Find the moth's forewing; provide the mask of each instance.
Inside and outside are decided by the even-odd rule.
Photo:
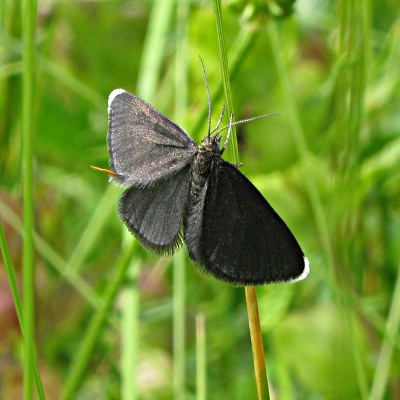
[[[110,94],[108,107],[109,123],[107,139],[111,170],[116,174],[115,180],[123,184],[133,185],[137,187],[142,187],[174,174],[189,164],[197,151],[197,147],[191,138],[180,128],[168,118],[141,99],[121,89],[117,89]]]
[[[237,285],[256,285],[268,283],[293,281],[303,279],[308,273],[308,262],[295,238],[287,226],[251,182],[234,166],[220,159],[215,165],[202,195],[187,217],[185,239],[190,257],[195,261],[207,272],[215,277]]]

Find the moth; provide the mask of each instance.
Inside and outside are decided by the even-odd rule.
[[[184,241],[190,257],[199,268],[218,279],[237,285],[259,285],[268,283],[297,281],[306,277],[309,271],[309,263],[296,239],[287,226],[252,183],[239,171],[238,167],[221,158],[226,145],[221,146],[221,130],[211,128],[198,146],[182,128],[140,98],[122,89],[117,89],[110,94],[108,102],[109,124],[107,138],[111,181],[128,186],[119,202],[118,214],[131,233],[147,248],[161,254],[174,252]],[[231,118],[228,135],[234,123]]]

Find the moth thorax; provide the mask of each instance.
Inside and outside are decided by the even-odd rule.
[[[198,148],[199,150],[195,157],[194,161],[192,165],[191,180],[191,192],[192,198],[196,198],[204,186],[207,180],[210,175],[213,162],[216,157],[220,157],[220,151],[219,146],[220,138],[218,137],[206,136],[202,141]]]

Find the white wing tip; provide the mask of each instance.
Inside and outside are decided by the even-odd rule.
[[[302,273],[297,277],[292,280],[290,281],[292,282],[296,282],[305,279],[308,275],[310,271],[310,267],[308,258],[304,256],[303,255],[304,263],[304,269]]]
[[[110,107],[115,98],[119,95],[126,92],[124,89],[114,89],[110,94],[108,98],[108,111],[110,111]]]

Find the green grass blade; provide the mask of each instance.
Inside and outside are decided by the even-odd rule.
[[[220,53],[221,71],[222,75],[222,79],[226,102],[226,107],[228,116],[233,115],[233,107],[232,96],[230,86],[230,76],[229,72],[228,59],[225,42],[223,27],[221,5],[220,0],[214,0],[213,2],[217,33],[218,44]],[[236,131],[235,126],[233,126],[231,136],[231,143],[230,150],[233,163],[238,164],[240,163],[237,142]]]
[[[153,6],[143,51],[137,85],[137,94],[151,103],[156,94],[156,87],[158,83],[165,50],[165,41],[172,14],[174,3],[172,0],[160,2],[155,2]],[[130,310],[131,316],[123,312],[121,324],[124,328],[123,342],[121,347],[126,348],[130,355],[128,358],[123,351],[121,355],[122,373],[122,380],[121,393],[124,399],[134,399],[137,395],[137,382],[132,382],[132,372],[136,370],[138,361],[139,339],[137,332],[129,334],[128,329],[139,326],[139,308],[137,303],[139,296],[139,290],[136,284],[131,286],[125,290],[125,300],[122,308],[129,307],[130,302],[138,306]],[[135,269],[140,270],[141,267],[140,262],[137,266],[135,263]]]
[[[23,315],[23,307],[18,288],[17,281],[14,271],[15,271],[11,258],[2,222],[0,218],[0,247],[2,252],[3,260],[5,266],[8,279],[11,289],[13,299],[17,314],[22,333],[24,328]],[[45,396],[38,368],[37,361],[36,352],[33,355],[33,360],[34,378],[37,391],[39,399],[45,399]]]
[[[248,26],[243,26],[240,31],[233,44],[232,49],[229,53],[230,79],[234,79],[240,65],[253,45],[255,37],[256,30]],[[205,101],[203,106],[199,112],[197,117],[190,130],[194,138],[197,137],[202,127],[208,116],[208,105]],[[224,93],[223,88],[223,79],[220,79],[211,90],[211,100],[214,105]]]
[[[300,117],[294,99],[287,68],[284,61],[282,53],[282,48],[277,29],[276,23],[272,19],[268,25],[268,32],[275,64],[282,89],[283,94],[295,144],[301,161],[303,165],[304,182],[305,182],[314,214],[316,223],[321,240],[328,266],[328,270],[333,274],[334,268],[332,246],[330,239],[327,223],[318,190],[318,186],[314,174],[313,167],[307,160],[308,150],[303,129],[300,122]]]
[[[37,4],[35,0],[25,0],[22,4],[24,54],[23,52],[23,73],[22,134],[22,168],[24,232],[23,239],[23,309],[24,316],[23,320],[24,344],[23,362],[24,378],[24,400],[33,400],[34,355],[35,351],[35,307],[34,303],[35,269],[34,243],[33,239],[34,225],[33,171],[33,139],[34,113],[35,57],[35,29]]]
[[[21,299],[19,292],[17,281],[14,271],[15,271],[11,258],[3,226],[2,220],[0,218],[0,245],[2,253],[3,259],[4,264],[6,271],[12,294],[16,311],[21,329],[23,330],[23,307]]]
[[[133,400],[137,398],[137,381],[135,377],[137,376],[137,366],[139,347],[139,333],[140,329],[139,318],[139,291],[137,287],[137,281],[139,269],[141,265],[140,259],[132,262],[127,273],[129,284],[123,292],[121,298],[121,396],[122,400]]]
[[[37,252],[59,275],[64,277],[82,296],[84,298],[94,307],[98,307],[100,305],[101,301],[98,296],[90,286],[73,270],[66,267],[67,263],[35,230],[34,233],[34,240]],[[0,205],[3,212],[2,216],[16,231],[23,235],[23,230],[22,223],[17,215],[5,203],[0,200]]]
[[[97,243],[97,241],[102,240],[99,236],[102,229],[107,220],[106,219],[115,208],[117,196],[115,189],[112,185],[109,185],[107,189],[98,204],[86,226],[86,230],[82,233],[73,253],[72,254],[68,263],[65,267],[66,271],[72,269],[78,272],[81,268],[90,251]]]
[[[355,187],[359,187],[360,177],[360,139],[365,117],[365,96],[369,34],[368,2],[342,2],[340,6],[338,54],[338,58],[345,60],[339,74],[336,95],[337,122],[336,129],[337,138],[343,139],[337,141],[337,161],[339,177],[338,182],[346,191],[351,191]],[[353,288],[347,283],[351,281],[351,268],[358,260],[351,248],[347,247],[341,256],[342,269],[338,270],[337,284],[340,289],[342,311],[345,318],[350,351],[352,351],[359,389],[361,399],[368,398],[368,385],[361,348],[357,336],[358,316],[355,312],[353,301]],[[341,233],[351,242],[356,241],[359,234],[358,230],[353,223],[354,217],[359,211],[355,195],[348,202],[346,211],[342,217],[342,222],[340,226]],[[358,274],[358,279],[361,283],[364,269],[360,268]]]
[[[386,325],[384,341],[383,341],[376,365],[375,373],[371,390],[369,394],[369,400],[380,400],[384,398],[386,388],[389,377],[390,368],[396,344],[398,345],[398,334],[400,327],[400,268],[399,268],[393,294],[389,313]]]
[[[75,357],[65,384],[62,399],[67,400],[76,398],[76,393],[80,386],[87,372],[87,367],[108,316],[117,294],[126,276],[127,271],[131,263],[131,259],[137,247],[136,241],[133,242],[129,241],[125,246],[120,256],[115,268],[115,272],[104,292],[104,300],[100,307],[93,316],[82,340],[81,346]]]
[[[205,325],[205,319],[203,314],[198,314],[196,317],[196,400],[206,400],[207,394],[207,379],[206,354],[206,348]]]
[[[164,0],[166,1],[154,2],[145,43],[142,56],[142,60],[140,68],[140,78],[138,81],[137,89],[139,96],[152,103],[152,96],[154,96],[159,79],[162,61],[165,50],[165,41],[167,36],[167,32],[171,19],[173,8],[176,3],[172,0]]]
[[[185,399],[186,377],[186,331],[185,327],[186,323],[186,272],[185,257],[181,248],[173,257],[173,265],[174,269],[173,278],[173,374],[174,378],[173,385],[174,399]],[[188,44],[187,40],[189,9],[189,2],[187,0],[177,3],[176,49],[175,70],[175,119],[180,125],[185,125],[187,112],[188,92]]]
[[[173,348],[174,352],[173,356],[174,360],[173,372],[174,380],[173,384],[174,390],[174,399],[181,400],[185,400],[185,379],[186,375],[185,370],[186,355],[185,350],[185,302],[186,298],[185,269],[183,250],[179,249],[173,258],[174,275],[173,290]]]

